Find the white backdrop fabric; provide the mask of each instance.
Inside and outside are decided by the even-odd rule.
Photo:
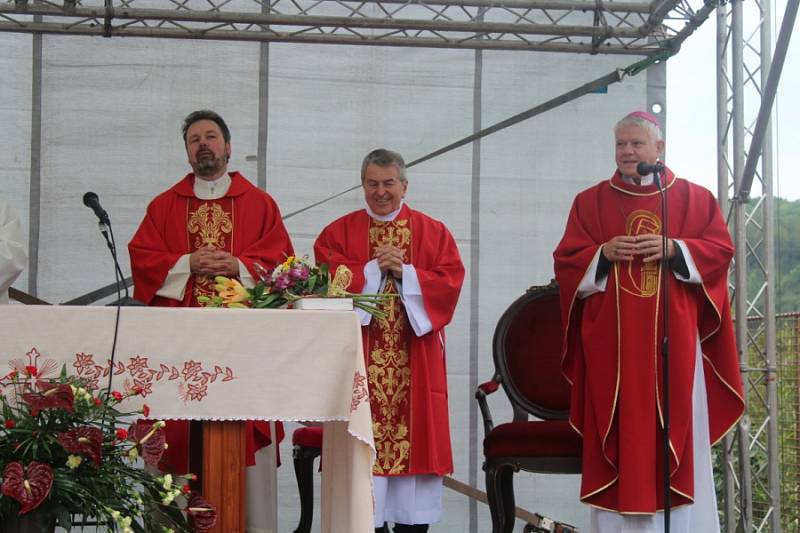
[[[255,43],[42,36],[41,87],[36,87],[33,36],[0,33],[0,194],[21,213],[38,271],[34,280],[27,270],[14,286],[26,291],[35,280],[36,296],[57,304],[114,282],[112,262],[92,214],[80,201],[86,191],[95,191],[111,217],[124,274],[130,275],[126,245],[143,216],[147,203],[189,171],[180,133],[182,119],[195,108],[213,108],[225,118],[232,132],[232,168],[257,182],[259,108],[267,115],[266,188],[286,214],[358,184],[361,158],[372,148],[385,147],[401,152],[408,162],[472,133],[477,109],[484,127],[525,110],[638,59],[629,57],[402,48],[274,44],[268,46],[268,97],[259,104],[260,45]],[[456,478],[484,490],[482,455],[483,432],[474,400],[474,386],[494,374],[490,339],[503,310],[529,286],[547,284],[553,276],[551,254],[561,235],[574,194],[611,174],[614,168],[612,126],[626,112],[646,106],[647,74],[611,86],[607,94],[591,94],[482,140],[476,161],[471,144],[409,169],[407,204],[445,222],[455,236],[468,272],[456,316],[447,330],[451,421]],[[524,473],[514,476],[518,506],[579,526],[587,526],[588,510],[579,502],[577,476],[536,476]],[[360,191],[355,191],[286,220],[296,251],[311,254],[314,237],[331,220],[363,205]],[[446,489],[442,522],[431,531],[489,531],[488,507]],[[293,531],[300,514],[288,440],[282,446],[284,464],[279,473],[279,531]],[[496,423],[511,420],[510,408],[502,392],[489,399]],[[32,172],[32,138],[41,132],[40,173]],[[33,95],[41,91],[41,130],[32,117]],[[480,84],[480,102],[476,107],[476,78]]]

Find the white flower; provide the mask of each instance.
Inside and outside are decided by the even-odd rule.
[[[138,450],[134,445],[128,452],[128,456],[130,460],[135,461],[139,456]]]
[[[173,480],[171,474],[167,474],[162,478],[163,482],[163,486],[165,490],[170,490],[172,486]]]
[[[69,455],[66,464],[70,469],[74,469],[78,467],[82,462],[82,457],[78,455]]]

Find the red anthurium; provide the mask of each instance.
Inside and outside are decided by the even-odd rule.
[[[214,527],[217,515],[215,510],[201,495],[193,494],[190,498],[186,509],[189,519],[190,525],[198,532],[204,532]]]
[[[73,411],[74,401],[74,397],[71,386],[67,384],[59,384],[44,382],[39,382],[37,385],[41,392],[22,393],[23,400],[31,406],[31,415],[35,417],[42,410],[50,408],[61,408],[71,412]]]
[[[97,465],[99,465],[102,453],[102,449],[103,435],[101,430],[97,428],[87,427],[83,427],[59,434],[58,439],[66,451],[76,454],[81,454],[87,456]]]
[[[158,423],[151,421],[140,420],[130,426],[129,433],[130,440],[137,443],[140,454],[147,465],[157,465],[163,455],[165,448],[165,434],[163,430],[163,423]]]
[[[49,464],[32,461],[26,468],[19,462],[7,463],[3,473],[2,494],[16,500],[20,503],[19,515],[24,514],[38,507],[49,494],[53,484],[53,471]]]

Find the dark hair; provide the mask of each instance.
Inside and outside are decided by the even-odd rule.
[[[219,127],[223,135],[224,140],[226,143],[230,142],[231,134],[225,122],[221,116],[213,111],[204,109],[192,112],[185,118],[182,128],[182,134],[185,145],[186,143],[187,132],[191,125],[201,120],[209,120],[215,122]]]
[[[366,155],[362,162],[361,173],[361,181],[364,182],[367,167],[372,164],[382,167],[387,167],[395,165],[400,169],[399,178],[401,182],[406,183],[407,179],[404,160],[400,154],[396,152],[382,148],[379,148],[372,151]]]

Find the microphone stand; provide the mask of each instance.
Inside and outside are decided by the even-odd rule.
[[[670,489],[670,443],[669,436],[670,422],[669,393],[670,389],[669,383],[669,289],[668,226],[667,195],[667,185],[664,181],[664,170],[656,169],[653,174],[655,183],[661,195],[662,228],[661,286],[663,295],[662,302],[662,320],[663,336],[661,344],[662,364],[663,416],[663,480],[664,502],[664,533],[670,533],[671,494]]]
[[[112,382],[114,374],[114,367],[121,309],[121,306],[126,306],[145,305],[130,297],[117,256],[113,231],[108,215],[103,212],[99,219],[98,227],[105,240],[113,259],[115,270],[115,280],[117,287],[117,301],[111,304],[116,306],[116,311],[114,331],[111,352],[109,359],[109,379],[106,394],[110,395],[112,391]],[[106,412],[104,411],[101,421],[100,430],[105,432]],[[125,296],[123,299],[121,288],[124,289]]]

